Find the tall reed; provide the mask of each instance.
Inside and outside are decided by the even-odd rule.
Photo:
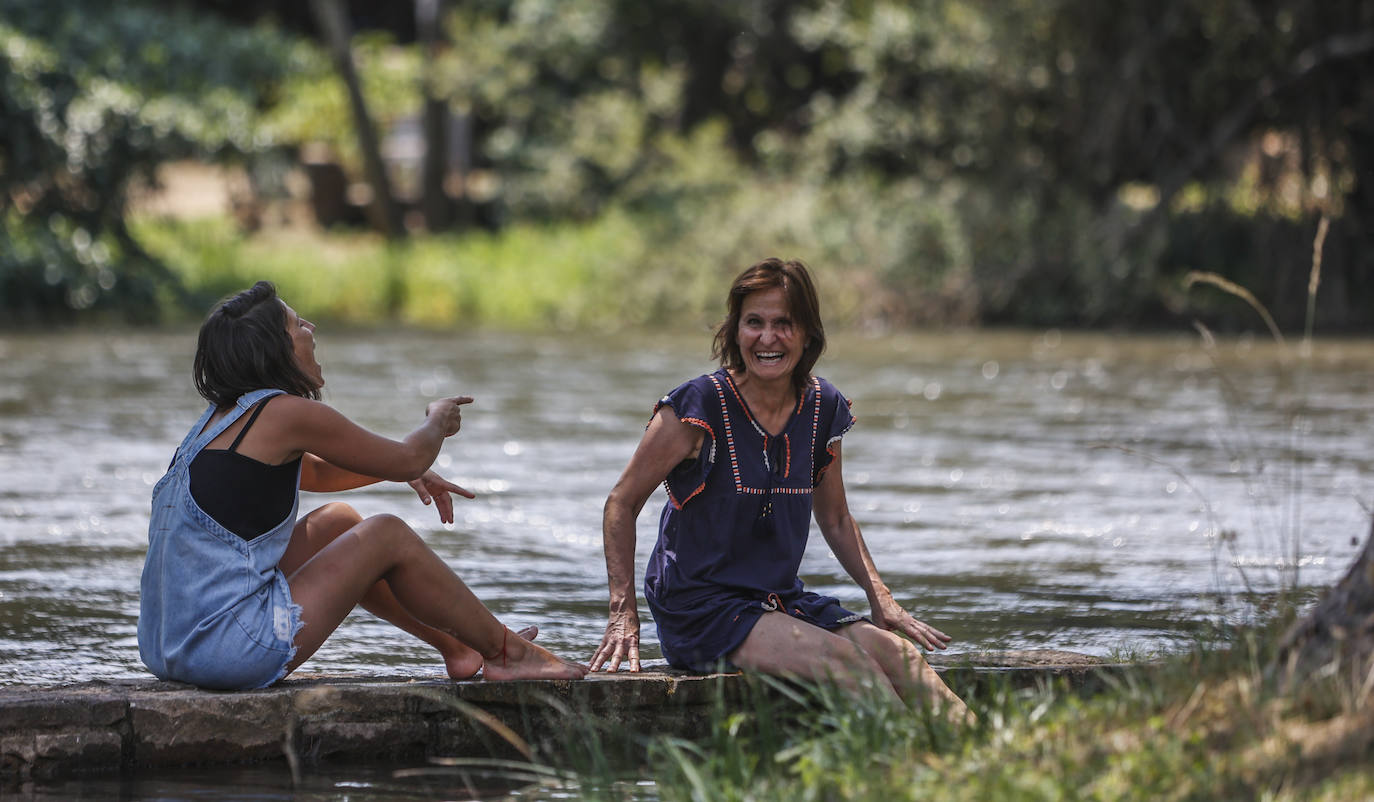
[[[1231,461],[1249,462],[1251,467],[1245,478],[1250,495],[1258,501],[1251,510],[1257,535],[1271,529],[1273,545],[1280,558],[1280,601],[1291,598],[1301,585],[1302,543],[1301,511],[1303,483],[1302,458],[1305,427],[1307,372],[1313,349],[1312,338],[1320,280],[1323,245],[1330,225],[1325,215],[1319,221],[1312,248],[1303,339],[1296,357],[1267,307],[1247,289],[1213,272],[1191,271],[1183,279],[1185,290],[1200,285],[1212,286],[1243,301],[1259,315],[1277,348],[1278,408],[1287,433],[1287,445],[1277,471],[1271,469],[1257,438],[1251,433],[1248,422],[1239,412],[1251,403],[1229,375],[1210,330],[1198,320],[1193,323],[1200,336],[1200,347],[1210,362],[1224,400],[1232,436],[1240,439],[1239,445],[1221,435],[1222,445]],[[1238,559],[1235,531],[1224,533],[1213,527],[1213,535],[1226,544],[1248,593],[1255,590]],[[1273,519],[1266,524],[1258,516],[1258,508],[1271,504],[1277,507]]]

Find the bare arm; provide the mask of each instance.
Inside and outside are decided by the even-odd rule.
[[[425,505],[435,503],[442,522],[453,522],[452,492],[471,499],[471,492],[446,480],[428,468],[446,437],[456,433],[461,426],[460,406],[473,400],[468,397],[453,397],[430,404],[426,411],[426,422],[401,441],[394,441],[366,430],[326,405],[296,397],[285,397],[272,408],[272,416],[263,420],[261,437],[246,445],[245,451],[270,451],[275,456],[284,451],[299,451],[302,459],[300,488],[312,492],[336,492],[369,485],[385,480],[404,481],[410,484]]]
[[[360,474],[332,464],[313,454],[305,453],[302,461],[300,489],[313,492],[339,492],[369,485],[384,481],[377,477]],[[470,499],[476,497],[472,492],[447,480],[432,470],[427,470],[423,475],[408,482],[423,504],[436,506],[441,522],[453,523],[453,502],[451,493]]]
[[[356,486],[369,480],[410,481],[422,477],[437,456],[443,441],[461,428],[461,405],[472,402],[470,397],[445,398],[429,404],[422,424],[398,442],[366,430],[326,404],[287,394],[272,402],[239,448],[246,455],[274,465],[309,453],[333,468],[316,475],[317,462],[310,461],[310,484],[305,489],[327,489],[333,486]]]
[[[302,460],[300,488],[312,492],[336,492],[358,488],[384,481],[377,477],[360,474],[337,466],[311,453],[304,453]]]
[[[472,402],[470,397],[445,398],[428,404],[423,424],[399,441],[370,432],[327,405],[298,396],[284,395],[275,399],[244,438],[237,451],[255,460],[276,465],[302,457],[302,488],[309,490],[345,489],[382,480],[411,481],[425,477],[445,438],[457,433],[461,427],[461,405]],[[232,427],[219,437],[227,444],[237,431]]]
[[[890,590],[881,579],[858,526],[849,511],[843,480],[841,445],[837,442],[834,447],[834,460],[814,493],[814,514],[825,540],[847,573],[857,582],[867,595],[874,623],[881,628],[905,633],[923,647],[943,649],[951,639],[948,635],[914,618],[895,601]]]
[[[675,466],[699,452],[705,434],[693,426],[681,422],[670,407],[664,406],[655,414],[629,463],[609,495],[605,504],[603,518],[603,538],[610,594],[609,621],[602,642],[590,661],[591,671],[599,670],[604,663],[611,672],[617,671],[623,659],[629,659],[631,672],[641,670],[638,649],[640,625],[634,584],[635,570],[636,519],[647,499]]]

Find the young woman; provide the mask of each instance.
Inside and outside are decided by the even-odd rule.
[[[210,405],[189,432],[154,491],[138,631],[141,658],[157,677],[218,689],[258,688],[277,682],[307,660],[357,604],[437,648],[451,678],[466,678],[481,670],[486,679],[581,678],[587,671],[508,631],[434,552],[399,517],[380,515],[364,519],[345,503],[328,504],[297,520],[298,490],[339,491],[387,480],[411,483],[425,504],[435,503],[443,521],[452,522],[452,492],[470,498],[472,494],[429,470],[444,440],[459,432],[465,395],[429,403],[423,424],[398,442],[372,433],[319,401],[324,372],[315,357],[314,326],[279,299],[272,284],[260,282],[217,306],[201,328],[194,365],[195,385]]]
[[[967,713],[963,702],[947,688],[906,635],[925,648],[944,648],[950,637],[910,616],[885,587],[847,505],[841,465],[841,438],[853,423],[848,401],[829,383],[810,374],[826,343],[818,301],[809,273],[801,262],[767,259],[746,269],[729,289],[727,317],[715,336],[714,352],[722,368],[682,384],[658,402],[641,442],[605,503],[603,529],[610,590],[610,620],[590,668],[615,670],[628,658],[631,672],[639,670],[637,601],[633,586],[636,516],[660,483],[669,491],[643,584],[665,657],[675,667],[704,671],[724,663],[759,672],[875,688],[892,697],[933,702],[958,719]],[[798,576],[813,511],[822,535],[846,571],[867,594],[871,612],[868,618],[844,609],[836,599],[806,591]]]

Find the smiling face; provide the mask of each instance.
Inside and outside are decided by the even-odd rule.
[[[315,358],[315,350],[316,346],[314,337],[315,325],[297,314],[290,306],[282,302],[286,318],[286,331],[291,340],[296,364],[303,373],[319,387],[324,387],[324,382],[322,368]]]
[[[746,374],[755,380],[772,381],[790,381],[804,350],[806,333],[793,319],[785,290],[781,286],[750,293],[742,302],[736,339]]]
[[[819,310],[819,301],[808,270],[800,261],[769,257],[746,268],[732,283],[726,299],[727,314],[714,335],[712,355],[737,378],[758,374],[760,378],[781,375],[790,376],[793,393],[800,397],[810,380],[811,371],[825,348],[826,338]]]

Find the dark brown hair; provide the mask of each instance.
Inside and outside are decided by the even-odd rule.
[[[297,396],[320,400],[319,387],[298,367],[291,338],[285,329],[287,320],[285,310],[272,283],[260,280],[249,289],[224,300],[213,309],[200,329],[193,369],[195,386],[200,395],[220,408],[229,407],[243,394],[260,389],[280,389]]]
[[[746,368],[738,343],[738,331],[744,299],[753,293],[780,287],[784,291],[793,323],[807,339],[801,356],[792,374],[793,390],[800,396],[811,377],[811,371],[825,348],[826,339],[820,315],[818,297],[808,270],[802,262],[795,260],[784,261],[773,256],[754,264],[742,272],[732,283],[727,299],[727,315],[715,334],[712,353],[728,371],[741,372]]]

